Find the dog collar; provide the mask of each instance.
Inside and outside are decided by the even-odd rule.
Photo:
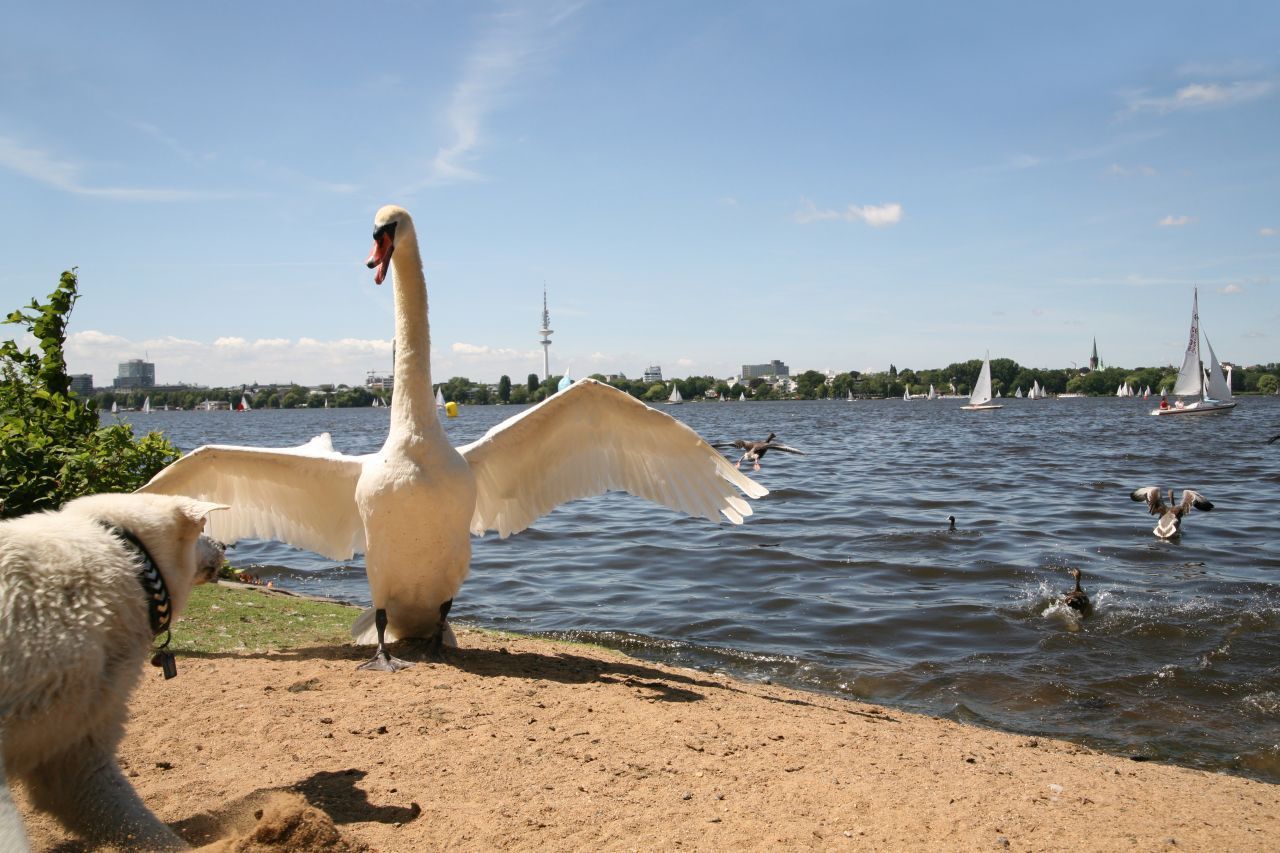
[[[153,636],[158,636],[170,628],[172,612],[170,595],[163,577],[150,553],[138,538],[126,529],[104,522],[103,526],[122,540],[139,555],[141,564],[137,576],[147,598],[150,624]]]

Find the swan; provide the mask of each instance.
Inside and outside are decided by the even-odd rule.
[[[396,357],[388,436],[380,451],[359,457],[337,453],[327,432],[298,447],[274,449],[206,444],[159,472],[141,491],[196,496],[225,495],[233,510],[218,515],[209,535],[227,542],[245,538],[273,539],[341,561],[364,552],[373,606],[356,618],[351,634],[358,644],[376,643],[375,654],[359,668],[394,671],[410,665],[390,655],[385,643],[402,638],[426,638],[436,652],[453,637],[446,621],[454,597],[469,572],[471,537],[492,530],[505,539],[567,501],[620,489],[690,515],[740,524],[753,510],[743,497],[760,498],[769,490],[739,472],[686,425],[605,384],[584,378],[493,428],[477,441],[457,449],[450,444],[439,420],[431,383],[427,294],[417,236],[408,211],[387,205],[374,216],[374,247],[366,263],[378,285],[393,270]]]
[[[1203,511],[1211,511],[1215,506],[1199,493],[1192,490],[1183,490],[1181,503],[1174,505],[1173,490],[1169,490],[1169,505],[1162,501],[1159,488],[1151,486],[1138,489],[1132,492],[1130,496],[1133,501],[1147,501],[1150,515],[1158,515],[1159,519],[1153,533],[1159,538],[1170,539],[1179,535],[1183,516],[1193,508]]]
[[[743,461],[749,461],[753,463],[754,470],[760,470],[761,466],[759,460],[770,450],[774,450],[801,455],[805,455],[804,452],[779,442],[775,442],[776,434],[771,431],[764,441],[750,441],[742,439],[737,439],[731,442],[717,442],[710,445],[716,448],[737,448],[745,451],[734,466],[740,468]]]

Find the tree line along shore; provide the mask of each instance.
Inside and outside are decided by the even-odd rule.
[[[983,363],[974,359],[940,368],[916,371],[891,365],[887,371],[865,373],[853,370],[830,375],[813,369],[795,375],[785,389],[775,380],[759,377],[730,384],[727,380],[702,375],[656,382],[593,373],[590,378],[605,382],[645,402],[663,402],[677,386],[685,402],[707,399],[800,400],[901,397],[904,393],[925,394],[932,385],[940,393],[968,395]],[[95,392],[90,403],[105,411],[115,404],[118,408],[138,409],[148,397],[153,408],[193,409],[208,400],[225,401],[233,406],[244,397],[254,409],[323,408],[357,408],[389,403],[392,391],[361,386],[331,385],[253,384],[222,388],[145,389]],[[1037,382],[1051,395],[1067,393],[1089,396],[1112,396],[1121,384],[1162,394],[1171,392],[1177,377],[1177,367],[1107,367],[1096,370],[1029,368],[1005,357],[991,360],[992,390],[1010,397],[1019,387],[1025,393]],[[524,382],[514,382],[505,374],[495,385],[455,376],[437,386],[444,401],[468,405],[519,404],[541,401],[557,390],[561,375],[543,380],[531,373]],[[1280,388],[1280,363],[1233,368],[1232,390],[1238,394],[1275,394]]]

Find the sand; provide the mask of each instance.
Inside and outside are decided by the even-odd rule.
[[[172,682],[149,670],[131,705],[132,719],[120,757],[146,803],[189,840],[220,850],[630,850],[819,849],[882,850],[1280,850],[1280,786],[1102,754],[1069,743],[1012,735],[829,697],[642,662],[608,650],[464,630],[446,663],[421,662],[395,675],[354,670],[365,653],[351,647],[306,648],[277,653],[184,656]],[[82,850],[51,818],[35,812],[18,796],[37,849]]]

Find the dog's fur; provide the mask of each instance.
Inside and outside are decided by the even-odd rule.
[[[24,780],[33,804],[54,814],[64,825],[93,842],[139,849],[173,849],[186,845],[148,810],[119,769],[114,753],[123,735],[127,701],[153,648],[147,599],[137,575],[141,563],[136,551],[102,525],[102,521],[132,533],[149,551],[169,590],[173,619],[182,613],[193,585],[214,579],[222,558],[222,547],[201,534],[206,515],[221,505],[168,496],[105,494],[76,499],[57,512],[45,512],[0,522],[0,758],[0,851],[25,851],[28,846],[20,817],[9,794],[5,774]]]

